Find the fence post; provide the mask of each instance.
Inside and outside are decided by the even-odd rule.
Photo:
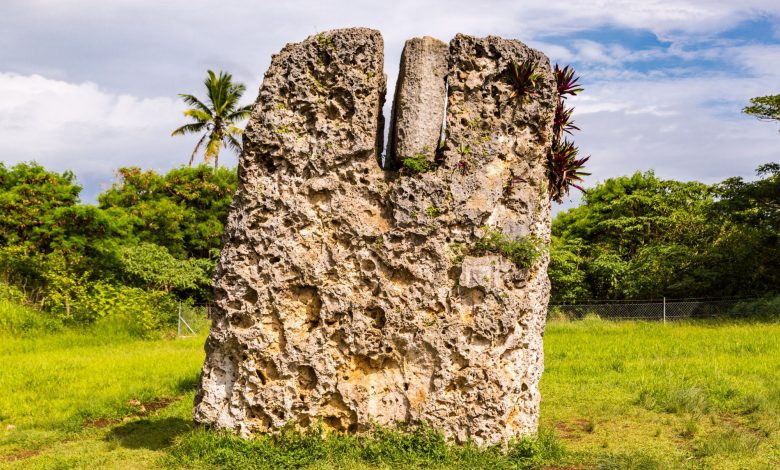
[[[179,301],[178,304],[177,328],[177,338],[181,336],[181,318],[182,308],[181,301]]]
[[[663,300],[663,323],[666,324],[666,299],[664,295]]]

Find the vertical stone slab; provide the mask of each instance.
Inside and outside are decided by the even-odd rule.
[[[556,98],[554,82],[547,57],[516,41],[458,35],[449,45],[447,127],[450,134],[433,171],[417,174],[384,173],[376,164],[384,89],[381,36],[373,30],[351,29],[323,33],[287,47],[273,59],[245,135],[238,188],[226,227],[225,242],[215,280],[216,310],[194,413],[195,421],[247,433],[272,431],[290,423],[303,427],[318,421],[335,430],[361,431],[373,424],[426,421],[454,440],[490,444],[537,430],[539,398],[538,383],[542,369],[542,339],[549,289],[546,254],[533,265],[521,268],[501,254],[473,250],[487,230],[500,231],[508,240],[531,235],[549,243],[550,210],[545,171]],[[532,99],[518,103],[506,72],[512,62],[534,62],[538,75]],[[404,135],[431,135],[433,120],[406,120]]]
[[[470,245],[484,234],[484,228],[500,232],[509,240],[533,236],[548,246],[550,238],[550,211],[545,163],[550,146],[556,96],[555,82],[547,57],[519,42],[496,37],[478,38],[458,34],[450,43],[447,122],[448,139],[440,172],[449,173],[447,188],[450,199],[449,242]],[[469,438],[489,443],[537,431],[540,398],[538,384],[543,368],[543,333],[549,296],[548,254],[545,250],[544,256],[528,269],[519,268],[504,257],[497,255],[465,256],[460,264],[453,263],[452,274],[458,278],[450,297],[451,317],[461,319],[452,337],[453,367],[449,378],[460,412],[452,416],[453,422],[448,424],[458,438]],[[513,87],[506,73],[513,63],[534,63],[539,77],[528,100],[522,101],[512,97]]]
[[[400,176],[388,193],[388,202],[395,229],[403,234],[397,243],[388,243],[384,261],[394,269],[408,273],[406,281],[386,303],[401,315],[394,348],[406,370],[413,369],[416,379],[409,380],[408,413],[413,420],[424,420],[457,441],[473,440],[481,444],[490,444],[537,431],[540,396],[538,386],[543,367],[542,338],[548,300],[547,252],[530,268],[519,267],[500,253],[478,253],[473,249],[488,230],[501,232],[507,241],[533,236],[546,246],[550,238],[550,212],[545,163],[550,144],[556,97],[555,84],[548,58],[519,42],[494,37],[480,38],[458,35],[449,44],[447,139],[435,171]],[[539,75],[532,98],[523,103],[512,97],[513,88],[507,72],[512,62],[520,63],[533,61]]]
[[[324,32],[287,46],[272,58],[244,136],[244,148],[239,163],[239,184],[226,225],[223,248],[215,277],[215,302],[212,328],[206,346],[207,355],[193,413],[195,421],[242,433],[267,432],[291,422],[304,426],[322,417],[329,426],[340,430],[356,429],[357,417],[353,410],[357,397],[343,395],[338,387],[351,364],[351,356],[341,350],[354,340],[354,330],[367,329],[374,321],[360,302],[368,302],[373,287],[355,286],[359,279],[353,279],[371,262],[352,249],[352,240],[380,236],[390,224],[383,215],[382,174],[377,162],[381,147],[382,111],[386,82],[383,72],[383,41],[379,31],[357,28]],[[351,324],[366,321],[366,327]]]
[[[447,72],[448,50],[447,44],[434,38],[427,37],[415,38],[406,41],[401,58],[393,106],[386,169],[399,169],[403,159],[422,155],[432,162],[438,144],[443,121],[446,96],[445,79]]]

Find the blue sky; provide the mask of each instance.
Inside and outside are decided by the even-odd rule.
[[[574,138],[585,154],[591,154],[589,184],[638,170],[653,169],[662,177],[713,182],[735,175],[750,177],[758,164],[780,160],[780,125],[756,121],[739,113],[750,97],[780,93],[780,3],[775,0],[599,1],[440,1],[346,2],[308,1],[267,2],[192,0],[3,0],[0,12],[0,160],[7,164],[34,159],[55,170],[73,169],[85,187],[83,195],[88,202],[114,181],[114,170],[120,166],[137,165],[162,171],[186,163],[196,138],[170,138],[170,131],[183,122],[177,92],[199,92],[206,68],[227,70],[248,86],[247,101],[253,101],[272,54],[285,45],[327,29],[363,25],[381,30],[385,39],[385,68],[392,88],[404,39],[428,34],[446,41],[458,32],[483,36],[490,34],[519,39],[545,52],[554,62],[574,64],[587,91],[574,99],[576,123],[583,129]],[[221,160],[234,165],[235,157],[224,155]],[[576,194],[564,207],[578,203]]]

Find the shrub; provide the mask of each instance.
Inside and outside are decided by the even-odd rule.
[[[730,313],[735,316],[742,316],[746,317],[771,319],[780,317],[780,296],[778,296],[755,300],[739,302],[731,308]]]
[[[475,254],[490,252],[504,255],[520,268],[526,269],[531,267],[539,258],[544,251],[541,240],[534,236],[524,236],[513,240],[509,239],[501,232],[484,226],[485,235],[475,243],[473,250]]]
[[[0,334],[5,333],[15,335],[22,335],[30,333],[35,334],[58,331],[62,330],[63,326],[61,321],[35,309],[35,308],[22,304],[14,294],[7,295],[9,290],[13,291],[13,287],[0,284]]]
[[[416,174],[428,172],[432,171],[436,169],[436,164],[433,162],[428,160],[424,154],[417,154],[412,157],[408,157],[403,159],[402,164],[404,169],[411,173]]]

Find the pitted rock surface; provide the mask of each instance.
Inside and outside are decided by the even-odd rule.
[[[291,422],[303,428],[319,421],[331,429],[360,432],[374,424],[425,421],[455,440],[490,444],[537,430],[540,380],[542,369],[542,338],[549,291],[546,254],[530,268],[521,269],[499,254],[458,257],[459,248],[476,243],[487,225],[511,238],[532,235],[549,241],[550,209],[543,161],[549,146],[556,95],[553,77],[546,57],[516,41],[458,35],[449,45],[447,127],[449,135],[435,171],[414,175],[379,169],[384,92],[383,47],[380,33],[366,28],[329,31],[287,46],[273,58],[245,134],[245,146],[239,162],[239,184],[229,216],[215,282],[216,306],[194,413],[195,421],[242,433],[271,432]],[[535,60],[541,75],[534,100],[517,104],[505,72],[511,61]]]

